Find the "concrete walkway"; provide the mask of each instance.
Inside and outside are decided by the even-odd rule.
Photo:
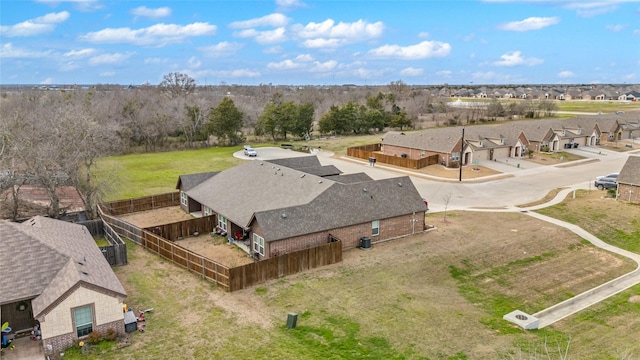
[[[505,320],[510,321],[526,329],[536,329],[543,328],[640,283],[640,254],[633,253],[613,246],[604,242],[578,226],[553,218],[533,212],[535,210],[555,205],[563,202],[566,197],[578,189],[591,189],[592,180],[576,184],[567,187],[561,191],[551,200],[543,204],[522,208],[509,203],[500,207],[486,208],[479,208],[469,205],[458,207],[451,207],[450,210],[460,210],[490,212],[519,212],[567,229],[602,249],[630,258],[638,264],[636,270],[575,296],[532,315],[516,310],[504,316]],[[502,172],[501,174],[470,180],[463,181],[463,183],[476,182],[490,182],[497,179],[508,177],[523,178],[527,175],[536,174],[541,171],[553,172],[567,166],[578,166],[599,163],[602,158],[620,158],[622,162],[628,154],[596,149],[573,149],[569,151],[579,151],[588,158],[568,163],[549,166],[536,164],[523,159],[512,164],[511,161],[487,161],[479,164]],[[451,179],[444,179],[415,172],[377,164],[373,167],[368,166],[366,161],[346,157],[334,158],[333,153],[326,151],[316,151],[315,155],[325,159],[331,159],[341,162],[336,166],[347,173],[356,172],[365,172],[375,179],[387,177],[389,173],[408,175],[417,179],[427,179],[444,182],[451,181]],[[304,156],[309,154],[298,153],[294,154],[289,150],[283,150],[275,148],[261,148],[258,156],[264,155],[264,159],[293,156]],[[287,151],[283,157],[282,151]],[[242,156],[240,151],[238,157]]]

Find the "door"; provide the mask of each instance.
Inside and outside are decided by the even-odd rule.
[[[31,304],[31,299],[19,302],[2,305],[1,310],[2,317],[0,323],[8,322],[13,332],[24,330],[31,330],[34,324],[33,314]]]

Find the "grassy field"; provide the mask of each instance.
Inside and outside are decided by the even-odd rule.
[[[503,320],[501,316],[515,309],[533,313],[634,269],[636,264],[598,249],[572,233],[519,213],[449,212],[445,223],[441,214],[430,214],[426,219],[438,229],[427,233],[374,245],[370,252],[356,249],[345,252],[343,262],[270,282],[234,293],[226,293],[195,275],[176,267],[128,242],[129,265],[115,269],[128,294],[127,304],[135,309],[154,308],[147,316],[147,331],[132,334],[130,346],[119,349],[112,343],[103,343],[84,355],[77,347],[66,352],[65,359],[155,359],[159,358],[210,359],[560,359],[559,353],[568,349],[570,359],[628,359],[640,356],[640,284],[543,330],[525,331]],[[578,224],[605,240],[638,252],[640,208],[604,197],[604,191],[578,191],[576,197],[540,212]],[[285,325],[289,313],[298,314],[297,328],[288,330]]]

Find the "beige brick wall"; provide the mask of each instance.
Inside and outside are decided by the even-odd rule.
[[[95,309],[94,318],[97,326],[123,319],[123,303],[120,299],[82,287],[80,287],[71,294],[40,320],[42,336],[43,340],[67,334],[71,332],[74,333],[71,309],[76,307],[93,304]]]

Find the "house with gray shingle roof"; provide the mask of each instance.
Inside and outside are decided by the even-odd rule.
[[[105,332],[109,328],[119,334],[124,332],[123,302],[126,292],[85,226],[38,216],[21,223],[0,221],[0,314],[2,323],[8,322],[13,332],[30,331],[37,322],[40,326],[42,343],[45,355],[54,357],[62,351],[88,336],[93,331]]]
[[[640,203],[640,156],[629,156],[629,157],[620,172],[617,179],[618,187],[618,199],[635,203]]]
[[[219,173],[189,189],[177,187],[188,200],[184,210],[197,216],[201,214],[216,216],[218,231],[234,235],[230,238],[240,241],[255,258],[263,259],[326,243],[339,238],[344,249],[358,247],[361,237],[367,237],[374,243],[405,236],[424,231],[424,217],[427,207],[411,180],[408,176],[382,180],[374,180],[364,173],[343,175],[335,166],[322,166],[316,156],[286,159],[250,161]]]

